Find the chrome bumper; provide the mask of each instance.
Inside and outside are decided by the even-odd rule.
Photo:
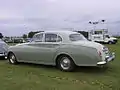
[[[106,56],[106,60],[104,61],[98,62],[97,65],[104,65],[111,61],[113,61],[115,58],[115,53],[113,53],[109,56]]]
[[[1,53],[0,52],[0,56],[5,56],[5,54]]]
[[[7,53],[0,53],[0,57],[5,57],[6,60],[7,58]]]

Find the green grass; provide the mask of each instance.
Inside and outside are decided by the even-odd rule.
[[[30,64],[24,64],[22,63],[18,65],[11,65],[7,62],[9,61],[1,60],[0,63],[0,90],[120,90],[120,42],[119,42],[115,45],[107,45],[110,49],[112,51],[116,53],[116,59],[107,66],[107,68],[103,68],[89,67],[78,67],[75,72],[64,72],[60,71],[54,67],[50,66],[46,66]]]

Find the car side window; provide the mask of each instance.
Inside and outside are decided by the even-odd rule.
[[[59,36],[58,35],[57,42],[61,42],[62,40],[63,39]]]
[[[57,38],[57,35],[55,34],[45,34],[45,42],[56,42]]]
[[[62,38],[56,34],[45,34],[45,42],[58,42],[62,41]]]
[[[33,37],[33,41],[38,42],[42,42],[43,36],[43,34],[38,34]]]

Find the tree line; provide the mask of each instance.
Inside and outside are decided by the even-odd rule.
[[[31,31],[27,34],[24,34],[23,33],[22,38],[26,39],[24,38],[31,38],[37,33],[44,32],[42,31]],[[85,38],[88,38],[88,32],[86,31],[75,31],[82,34],[82,36],[83,34]],[[4,37],[2,33],[0,33],[0,39]],[[120,38],[120,36],[116,36],[114,37]]]
[[[38,31],[34,32],[32,31],[28,33],[28,38],[32,38],[36,33],[42,32],[44,31]],[[84,37],[88,38],[88,32],[84,31],[75,31],[82,34],[83,36],[84,34]],[[23,38],[27,38],[27,35],[25,34],[24,33]]]
[[[23,34],[22,37],[22,38],[26,39],[24,38],[31,38],[37,33],[44,32],[42,31],[37,31],[33,32],[35,31],[31,31],[27,34]],[[88,38],[88,32],[84,31],[75,31],[82,34],[87,38]],[[1,32],[0,34],[0,38],[3,38],[3,36]]]
[[[3,38],[3,34],[1,32],[0,35],[0,39]]]
[[[44,32],[42,31],[36,31],[34,32],[32,31],[28,33],[28,36],[27,34],[23,34],[23,36],[21,37],[26,38],[31,38],[37,33]]]

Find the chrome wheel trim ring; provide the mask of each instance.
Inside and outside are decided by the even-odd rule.
[[[15,60],[15,56],[12,54],[10,57],[10,62],[12,63],[16,63],[14,62]]]
[[[60,64],[62,68],[62,69],[66,70],[69,69],[71,64],[69,63],[71,63],[69,59],[65,57],[61,62]]]

